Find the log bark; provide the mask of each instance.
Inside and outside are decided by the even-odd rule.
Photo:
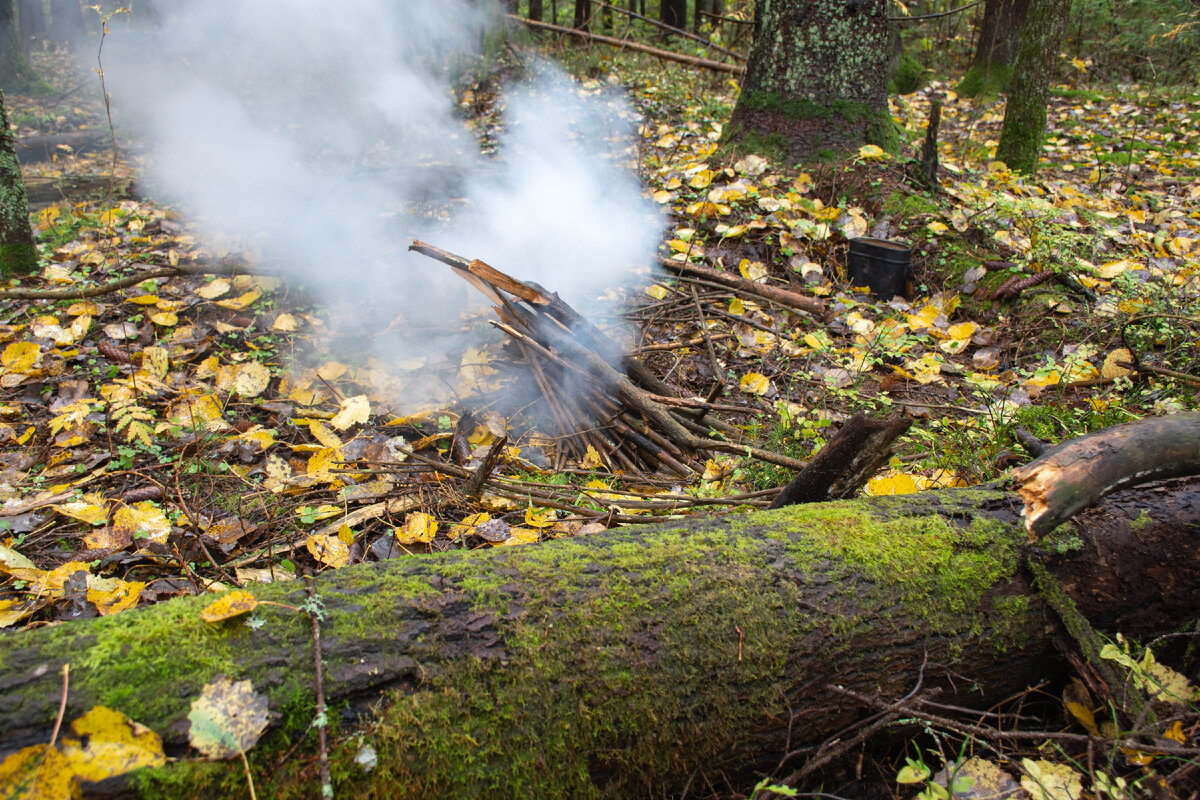
[[[356,739],[346,728],[331,749],[337,794],[385,797],[675,797],[687,780],[744,788],[779,765],[780,753],[823,738],[870,713],[828,688],[832,684],[871,697],[898,698],[912,689],[923,666],[924,686],[942,688],[942,700],[980,707],[1056,674],[1051,616],[1022,565],[1039,553],[1060,588],[1099,629],[1141,638],[1177,628],[1200,608],[1200,548],[1195,548],[1200,482],[1179,482],[1112,495],[1101,509],[1083,514],[1075,537],[1027,546],[1015,494],[953,489],[901,497],[806,505],[766,512],[662,524],[522,547],[404,559],[332,571],[320,577],[325,698],[348,722],[370,707],[375,716]],[[0,636],[0,752],[49,739],[61,699],[61,665],[71,662],[66,721],[101,702],[158,731],[182,755],[190,701],[218,674],[248,681],[268,696],[277,726],[290,719],[291,733],[262,743],[250,754],[259,796],[316,795],[318,782],[302,770],[306,749],[289,750],[311,718],[314,680],[310,619],[303,613],[260,605],[255,627],[234,619],[213,627],[197,616],[212,597],[175,600],[142,610]],[[208,772],[182,761],[140,778],[140,784],[206,797],[224,780],[245,795],[237,761]],[[259,599],[302,605],[307,593],[298,582],[257,588]],[[365,743],[375,748],[379,766],[368,773],[353,762]]]
[[[1065,442],[1044,452],[1035,460],[1013,472],[1025,504],[1024,515],[1030,540],[1045,534],[1116,489],[1162,479],[1200,474],[1200,411],[1144,419],[1115,426]]]

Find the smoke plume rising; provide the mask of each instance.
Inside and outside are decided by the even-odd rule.
[[[477,133],[456,110],[451,83],[458,67],[472,64],[501,21],[501,3],[488,0],[355,0],[343,4],[314,0],[161,0],[157,26],[117,28],[104,47],[105,68],[117,115],[153,148],[148,177],[151,188],[179,204],[208,234],[231,236],[330,299],[384,309],[390,319],[446,318],[452,327],[464,294],[441,266],[405,251],[411,238],[422,238],[560,292],[568,302],[586,304],[586,298],[621,281],[629,264],[650,262],[662,226],[631,172],[620,163],[631,139],[628,111],[617,96],[585,93],[547,64],[534,65],[527,71],[535,76],[506,92],[497,158],[481,154]],[[399,325],[400,340],[389,343],[391,358],[419,355],[430,347],[428,329],[407,338]]]

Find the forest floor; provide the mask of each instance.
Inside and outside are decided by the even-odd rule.
[[[766,504],[791,473],[765,461],[716,453],[690,478],[605,469],[595,453],[570,457],[536,421],[488,411],[522,368],[494,345],[409,364],[354,357],[336,333],[354,312],[323,307],[275,274],[260,275],[237,248],[200,238],[179,211],[138,194],[139,159],[104,146],[109,131],[101,87],[59,53],[47,52],[36,63],[58,91],[47,97],[6,97],[19,142],[51,143],[45,156],[23,155],[45,269],[4,289],[0,322],[0,626],[10,629],[121,611],[138,605],[387,558],[600,534],[609,526],[694,513],[733,513]],[[682,396],[719,403],[718,416],[763,447],[804,461],[851,415],[902,413],[916,419],[888,467],[865,488],[877,494],[994,482],[1028,458],[1014,436],[1018,427],[1052,443],[1124,421],[1200,407],[1200,95],[1193,89],[1089,86],[1083,73],[1053,93],[1044,162],[1035,180],[993,161],[1004,101],[964,99],[943,83],[891,101],[909,154],[919,149],[932,97],[942,101],[939,189],[923,190],[910,177],[909,157],[865,148],[852,161],[795,169],[754,153],[718,154],[718,140],[737,93],[730,79],[633,57],[567,49],[557,53],[587,92],[623,86],[639,114],[636,170],[669,219],[660,256],[707,265],[819,299],[829,308],[823,319],[648,264],[610,297],[610,315],[626,319],[627,349]],[[913,270],[907,299],[878,300],[848,279],[848,241],[865,235],[909,243]],[[501,123],[499,84],[490,79],[460,89],[456,101],[484,143]],[[448,388],[434,404],[405,408],[388,389],[425,371]],[[503,453],[480,498],[464,495],[458,477],[503,438]],[[474,312],[445,322],[455,332],[478,323]],[[493,264],[519,278],[520,265]]]

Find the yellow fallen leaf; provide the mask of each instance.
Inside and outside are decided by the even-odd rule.
[[[886,155],[885,151],[877,145],[869,144],[859,148],[858,155],[859,159],[865,161],[881,161],[885,159]]]
[[[152,730],[105,706],[95,706],[70,724],[70,732],[65,735],[60,747],[72,773],[82,781],[97,782],[123,775],[138,769],[161,766],[166,763],[161,737]]]
[[[237,616],[254,611],[257,606],[257,599],[252,593],[244,590],[235,590],[224,595],[208,604],[200,613],[201,619],[206,622],[215,623]]]
[[[343,431],[357,423],[364,423],[369,419],[370,411],[370,404],[367,395],[356,395],[345,399],[341,402],[339,410],[331,420],[331,425],[339,431]]]
[[[557,520],[555,510],[551,508],[536,508],[531,506],[526,509],[524,517],[525,523],[534,528],[547,528],[552,526]]]
[[[224,300],[215,301],[215,305],[231,310],[241,310],[255,302],[263,294],[255,289],[244,293],[235,298]]]
[[[761,262],[752,262],[747,259],[742,259],[739,264],[739,271],[743,277],[750,281],[759,282],[763,282],[767,279],[768,271],[766,265]]]
[[[322,564],[335,568],[344,567],[349,561],[349,547],[336,536],[326,534],[314,533],[308,536],[306,540],[306,548],[315,560]]]
[[[1110,352],[1103,363],[1100,373],[1102,378],[1111,379],[1123,377],[1133,374],[1130,369],[1120,365],[1123,363],[1133,363],[1133,358],[1131,352],[1125,348],[1119,348]]]
[[[247,398],[257,397],[267,389],[271,379],[271,372],[266,366],[258,362],[250,361],[239,366],[233,385],[233,389],[240,397]]]
[[[230,291],[231,287],[230,280],[223,278],[216,278],[195,291],[195,294],[205,299],[213,300],[226,294]]]
[[[8,345],[0,356],[0,362],[7,371],[15,373],[24,373],[30,370],[38,357],[40,350],[37,344],[30,342],[17,342]]]
[[[49,800],[53,798],[69,798],[73,800],[82,797],[79,785],[74,779],[74,773],[69,762],[59,749],[45,744],[37,744],[22,749],[8,755],[0,765],[0,784],[7,798],[37,800]]]
[[[770,381],[766,376],[756,372],[748,372],[740,379],[740,389],[747,394],[764,395],[768,393],[770,388]]]
[[[138,581],[126,581],[116,578],[93,578],[89,579],[87,591],[87,600],[93,603],[102,616],[114,614],[136,606],[140,598],[140,593],[147,583]]]
[[[657,300],[662,300],[667,296],[668,290],[663,286],[659,284],[653,284],[645,289],[646,294]]]
[[[492,542],[493,546],[512,546],[536,543],[540,540],[541,534],[539,530],[527,528],[511,528],[509,534],[508,538],[497,542]]]
[[[423,512],[412,512],[407,516],[403,525],[394,529],[395,534],[400,544],[409,545],[431,542],[436,535],[439,526],[436,520],[431,516]]]
[[[925,488],[925,482],[922,476],[901,472],[889,472],[870,479],[865,488],[865,493],[869,496],[880,496],[915,493]]]

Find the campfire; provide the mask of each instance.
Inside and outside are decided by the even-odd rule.
[[[714,411],[744,409],[722,406],[709,399],[683,397],[656,377],[639,361],[621,353],[612,341],[552,291],[514,278],[479,260],[470,260],[415,239],[409,249],[444,263],[492,302],[498,318],[490,323],[506,334],[528,368],[550,413],[559,443],[560,456],[586,461],[591,456],[610,470],[634,474],[667,471],[684,478],[703,471],[706,452],[732,453],[799,470],[805,463],[743,442],[743,431],[715,417]]]

